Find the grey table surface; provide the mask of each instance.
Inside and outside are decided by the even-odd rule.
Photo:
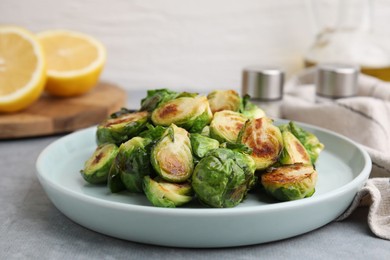
[[[318,229],[296,237],[269,243],[242,247],[207,249],[192,249],[163,247],[137,243],[118,239],[94,232],[72,221],[62,214],[49,200],[38,180],[35,165],[37,157],[45,147],[62,136],[41,137],[0,141],[0,259],[260,259],[390,259],[390,242],[376,237],[371,232],[367,223],[367,208],[359,208],[347,219],[341,222],[332,222]],[[139,96],[130,96],[129,107],[134,106],[131,99]]]

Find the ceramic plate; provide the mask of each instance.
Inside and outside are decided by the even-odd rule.
[[[246,200],[235,208],[224,209],[202,208],[196,203],[184,208],[159,208],[151,206],[143,194],[120,193],[111,194],[106,186],[95,186],[87,184],[82,178],[79,172],[96,147],[95,140],[95,128],[90,128],[76,132],[61,138],[44,149],[37,160],[38,178],[51,201],[61,212],[74,221],[87,228],[111,236],[137,242],[167,246],[182,247],[223,247],[238,246],[262,243],[293,237],[316,229],[334,220],[349,206],[356,193],[364,184],[371,170],[371,161],[367,153],[354,142],[342,136],[329,131],[304,124],[298,124],[316,135],[325,146],[316,164],[316,168],[319,174],[316,192],[312,197],[290,202],[277,202],[264,195],[250,193]],[[286,123],[280,119],[276,124]]]

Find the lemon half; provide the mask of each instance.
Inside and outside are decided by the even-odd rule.
[[[43,91],[46,79],[46,69],[43,51],[39,42],[35,36],[30,32],[22,28],[13,26],[0,26],[0,112],[13,112],[21,110],[27,107],[37,100]]]
[[[48,79],[46,85],[46,91],[53,95],[58,96],[66,97],[79,95],[87,92],[95,86],[98,81],[106,60],[106,51],[102,43],[90,36],[77,32],[66,30],[53,30],[43,32],[36,34],[44,50],[47,63],[47,75]]]

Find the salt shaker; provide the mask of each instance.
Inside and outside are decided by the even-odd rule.
[[[250,96],[250,101],[260,107],[265,112],[268,117],[279,118],[280,116],[280,107],[283,97],[284,76],[284,72],[278,68],[274,67],[249,67],[244,69],[243,73],[242,84],[242,94],[243,96],[247,94]]]
[[[319,64],[317,67],[315,82],[316,88],[316,102],[319,103],[327,102],[331,102],[337,99],[341,98],[354,97],[357,93],[357,83],[359,71],[359,66],[350,64],[330,63],[325,63],[323,64]]]

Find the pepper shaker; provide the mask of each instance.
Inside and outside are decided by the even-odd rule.
[[[316,102],[319,103],[326,102],[330,102],[340,98],[346,98],[356,96],[357,92],[357,83],[359,71],[359,67],[355,65],[348,64],[332,63],[325,63],[323,64],[319,64],[317,67],[315,82],[316,90]]]
[[[283,97],[284,76],[284,72],[278,68],[274,67],[248,67],[243,70],[242,87],[242,94],[243,96],[247,94],[250,96],[250,101],[260,107],[265,112],[268,117],[279,118],[280,116],[280,107]]]

